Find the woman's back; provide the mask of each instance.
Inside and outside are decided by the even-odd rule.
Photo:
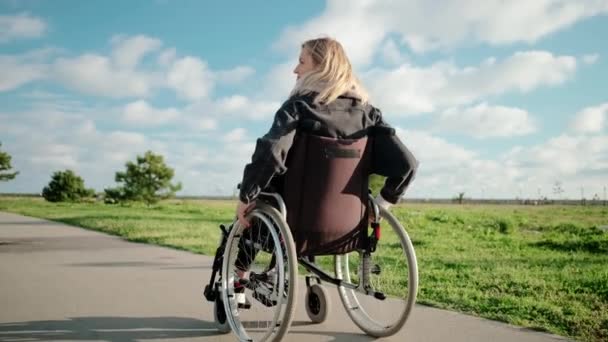
[[[370,161],[370,171],[388,177],[378,200],[386,209],[390,203],[396,203],[413,178],[417,163],[409,151],[394,134],[393,130],[383,120],[380,111],[367,102],[367,95],[353,72],[351,65],[340,43],[328,37],[306,41],[302,46],[298,65],[294,71],[297,75],[297,81],[290,97],[276,113],[270,131],[258,139],[251,163],[245,166],[239,197],[241,201],[237,209],[237,215],[242,224],[249,225],[244,216],[261,191],[269,186],[272,179],[287,172],[288,166],[286,162],[295,138],[305,125],[311,122],[315,125],[315,134],[326,138],[347,139],[359,139],[368,136],[370,127],[385,127],[393,134],[385,134],[375,139],[373,157]]]

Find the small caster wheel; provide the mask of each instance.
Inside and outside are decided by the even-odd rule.
[[[227,333],[231,331],[231,329],[226,316],[225,308],[222,301],[218,296],[214,302],[214,320],[216,323],[218,331],[222,333]]]
[[[330,308],[329,296],[325,288],[318,284],[314,284],[308,287],[306,296],[305,300],[306,304],[306,311],[309,317],[313,323],[321,323],[325,321],[328,315]]]

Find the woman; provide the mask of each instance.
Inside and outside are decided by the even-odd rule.
[[[267,134],[257,140],[256,148],[251,161],[245,168],[240,190],[240,201],[237,207],[237,216],[240,223],[249,226],[245,216],[253,207],[255,200],[261,191],[268,186],[273,176],[285,173],[287,169],[285,163],[288,152],[292,145],[299,120],[312,119],[321,123],[320,135],[336,138],[347,138],[355,136],[372,126],[389,126],[384,122],[380,111],[368,103],[367,95],[353,72],[352,67],[340,43],[330,38],[320,38],[307,41],[302,45],[298,64],[293,72],[297,75],[296,84],[289,98],[276,113],[272,126]],[[379,165],[375,166],[373,171],[388,177],[376,201],[386,209],[397,202],[413,178],[418,164],[413,155],[394,135],[391,139],[385,139],[380,147]]]

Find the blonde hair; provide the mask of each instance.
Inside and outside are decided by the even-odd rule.
[[[297,81],[296,85],[290,95],[305,94],[313,92],[319,92],[313,102],[329,104],[340,96],[348,92],[357,96],[365,103],[368,99],[367,93],[353,72],[351,64],[341,44],[333,38],[320,38],[309,40],[302,44],[302,48],[309,52],[312,57],[315,68],[310,72],[303,76]]]

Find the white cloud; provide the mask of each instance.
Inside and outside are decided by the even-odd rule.
[[[572,123],[571,122],[571,127],[575,132],[582,133],[596,133],[602,131],[606,125],[606,122],[608,122],[608,103],[603,103],[603,104],[596,106],[584,108],[584,109],[577,113]]]
[[[262,97],[276,101],[287,99],[288,96],[295,85],[296,80],[296,76],[293,72],[297,62],[297,55],[292,56],[288,61],[274,66],[270,70],[265,76],[263,83],[263,87],[260,92]]]
[[[167,66],[171,64],[175,60],[177,53],[175,48],[164,49],[159,55],[158,58],[158,63],[162,66]]]
[[[243,128],[236,128],[226,133],[226,135],[221,139],[225,142],[230,143],[239,142],[244,140],[246,136],[246,130]]]
[[[198,130],[204,131],[209,130],[213,130],[217,128],[218,124],[217,125],[217,120],[215,120],[211,118],[201,118],[193,120],[193,125],[192,127]]]
[[[47,60],[58,53],[61,49],[51,48],[42,48],[28,51],[24,53],[12,55],[4,55],[0,54],[0,92],[5,91],[12,90],[31,82],[47,78],[50,69],[46,63]]]
[[[107,134],[106,138],[108,142],[103,142],[104,146],[104,152],[109,159],[115,162],[126,161],[131,154],[133,150],[138,150],[142,154],[146,144],[146,136],[140,133],[124,131],[114,131]],[[117,150],[116,146],[122,147]]]
[[[155,76],[147,73],[134,70],[117,68],[108,57],[92,54],[85,54],[75,58],[60,58],[55,61],[54,66],[54,77],[62,83],[71,88],[78,91],[94,95],[120,98],[127,97],[145,97],[149,95],[152,88],[158,84]]]
[[[3,150],[9,151],[13,157],[13,166],[22,173],[15,180],[7,184],[3,191],[40,192],[48,182],[52,171],[70,168],[85,179],[85,184],[99,191],[115,185],[114,178],[115,172],[124,170],[124,164],[149,150],[164,156],[166,163],[176,171],[175,181],[181,181],[184,185],[183,195],[223,195],[230,194],[242,175],[243,167],[253,151],[254,144],[246,138],[244,128],[236,129],[231,132],[213,132],[206,134],[195,134],[196,127],[186,127],[192,130],[174,131],[167,135],[155,135],[148,132],[141,133],[120,129],[99,129],[87,111],[75,113],[52,111],[49,118],[45,107],[31,111],[12,113],[0,113],[0,122],[9,122],[11,125],[0,125],[0,134],[3,138]],[[228,144],[222,139],[226,137],[232,141]],[[23,139],[25,131],[29,139]],[[207,118],[199,117],[201,121]],[[96,120],[104,116],[100,115]]]
[[[402,64],[405,60],[405,58],[399,49],[399,48],[393,39],[388,39],[383,45],[381,49],[381,53],[383,58],[385,62],[393,65]]]
[[[66,169],[76,169],[79,167],[79,163],[75,157],[79,151],[78,147],[65,144],[49,143],[51,144],[45,144],[39,147],[34,154],[27,157],[31,163],[40,167],[44,167],[54,171]]]
[[[324,12],[318,16],[300,25],[287,27],[275,45],[284,49],[295,50],[303,41],[323,35],[328,35],[336,38],[343,43],[355,65],[370,63],[372,56],[387,35],[396,34],[417,53],[440,48],[451,48],[461,44],[482,43],[501,45],[519,42],[533,43],[541,38],[565,28],[583,19],[608,12],[608,5],[606,1],[591,0],[574,2],[567,0],[550,0],[531,2],[524,0],[503,1],[499,0],[485,1],[481,4],[472,0],[447,0],[439,2],[422,0],[406,1],[389,1],[375,2],[364,0],[352,1],[336,0],[328,2]]]
[[[47,28],[46,22],[40,18],[32,16],[26,13],[22,13],[15,15],[0,15],[0,43],[11,42],[9,41],[26,38],[39,38],[44,34]]]
[[[123,98],[148,98],[153,95],[155,90],[166,88],[174,90],[179,97],[190,102],[198,102],[210,96],[216,82],[228,85],[237,85],[246,81],[255,74],[255,70],[248,66],[237,66],[230,69],[215,71],[209,68],[206,61],[194,56],[178,57],[174,47],[161,50],[162,44],[160,40],[143,35],[129,36],[119,35],[111,38],[112,51],[107,55],[88,53],[70,57],[63,51],[61,57],[55,58],[58,49],[40,49],[17,55],[0,55],[0,91],[12,90],[36,80],[47,79],[57,82],[73,90],[83,93],[102,97]],[[155,57],[157,63],[143,63],[144,58],[149,55]]]
[[[293,53],[299,53],[300,46],[305,40],[326,36],[335,38],[342,43],[352,62],[356,65],[363,63],[368,63],[385,36],[391,29],[386,22],[382,22],[384,14],[374,12],[373,5],[368,1],[328,1],[325,11],[319,16],[310,20],[302,25],[292,26],[285,29],[275,46]]]
[[[411,150],[415,157],[424,168],[429,171],[445,170],[449,167],[454,168],[463,168],[477,157],[477,153],[466,149],[448,142],[442,138],[433,135],[427,132],[411,130],[405,130],[396,126],[397,134],[404,143]]]
[[[228,115],[246,118],[252,120],[262,120],[272,118],[281,105],[280,103],[272,101],[254,100],[242,95],[233,95],[226,97],[220,98],[216,101],[214,110],[220,115]]]
[[[510,151],[488,157],[449,142],[442,138],[423,131],[405,130],[397,128],[397,132],[406,146],[411,150],[420,163],[417,175],[405,197],[439,197],[448,198],[453,197],[459,192],[465,192],[466,197],[516,198],[520,197],[537,199],[539,193],[550,198],[557,198],[551,191],[555,181],[561,181],[565,191],[564,198],[580,199],[580,187],[585,188],[587,194],[599,191],[605,184],[608,171],[608,135],[592,136],[576,136],[564,134],[548,139],[544,142],[530,146],[515,146]]]
[[[599,58],[599,54],[587,54],[582,57],[583,62],[588,65],[595,64]]]
[[[162,42],[160,40],[142,35],[132,36],[132,37],[121,35],[112,37],[111,42],[113,46],[112,57],[117,66],[125,68],[131,69],[138,65],[141,60],[145,55],[158,50],[162,46]]]
[[[90,119],[85,119],[84,121],[80,123],[76,126],[74,131],[76,136],[81,139],[85,139],[89,137],[93,136],[97,134],[97,130],[94,121]]]
[[[586,177],[596,181],[604,180],[608,170],[608,136],[579,136],[563,134],[549,139],[545,142],[534,146],[523,148],[514,148],[506,154],[506,158],[512,160],[512,164],[521,170],[529,179],[537,181],[544,180],[547,184],[559,180],[569,183],[583,182]]]
[[[168,85],[176,91],[179,96],[189,100],[199,100],[208,96],[213,86],[213,81],[212,74],[205,62],[196,57],[188,56],[179,59],[174,62],[168,72],[167,79]]]
[[[0,92],[15,89],[23,85],[36,80],[43,79],[46,75],[47,69],[45,65],[36,63],[29,63],[18,57],[10,56],[0,55],[0,73],[3,77],[0,77]]]
[[[468,104],[492,95],[498,95],[511,91],[528,92],[541,86],[561,84],[572,77],[576,69],[576,58],[568,56],[555,56],[548,52],[540,51],[529,51],[527,52],[518,52],[499,62],[493,58],[486,59],[480,66],[459,68],[451,63],[441,62],[425,68],[404,64],[394,69],[386,69],[376,68],[364,73],[362,77],[370,91],[373,101],[386,111],[397,114],[413,114],[436,111],[440,108]]]
[[[202,102],[198,103],[195,103],[187,107],[183,111],[182,122],[180,123],[185,130],[192,130],[198,133],[206,132],[215,130],[218,126],[218,122],[221,118],[213,115],[213,113],[207,110],[208,106],[209,106],[207,102]]]
[[[528,112],[522,109],[502,106],[490,106],[486,103],[482,103],[472,107],[460,108],[451,108],[446,110],[441,113],[438,120],[438,124],[441,129],[458,133],[471,135],[477,138],[500,137],[508,137],[525,135],[536,131],[535,125]]]
[[[142,36],[129,37],[119,36],[112,39],[113,50],[110,57],[92,53],[88,53],[73,57],[66,57],[64,51],[54,48],[38,49],[17,55],[0,55],[0,72],[3,76],[0,80],[0,91],[11,90],[33,81],[43,79],[49,79],[60,83],[71,89],[87,94],[117,98],[132,97],[145,97],[150,95],[152,90],[162,86],[164,81],[160,70],[138,70],[137,65],[146,54],[157,49],[162,44],[158,40]],[[64,57],[55,58],[59,51]]]
[[[467,197],[481,197],[481,186],[496,194],[501,194],[509,190],[508,185],[514,177],[512,169],[502,167],[498,161],[484,159],[476,152],[449,142],[442,138],[423,131],[405,130],[397,127],[397,133],[419,162],[419,167],[415,178],[406,194],[407,198],[435,197],[446,198],[454,197],[459,192],[465,192]]]
[[[255,74],[255,69],[247,66],[238,66],[234,68],[229,70],[220,70],[215,73],[217,81],[220,83],[231,84],[238,84],[243,82]]]
[[[125,121],[131,124],[142,125],[146,126],[149,125],[159,125],[174,122],[179,119],[180,115],[179,111],[175,108],[157,109],[152,107],[144,100],[137,100],[139,101],[132,102],[126,105],[124,109],[124,115],[123,117]]]
[[[468,86],[468,93],[479,86],[487,87],[485,94],[499,94],[511,89],[527,92],[543,85],[559,85],[571,78],[576,70],[576,58],[569,56],[555,56],[549,52],[543,51],[517,52],[498,64],[494,58],[488,59],[477,69],[469,68],[455,71],[454,80]]]
[[[132,132],[122,129],[111,129],[104,131],[98,123],[103,114],[95,118],[85,111],[64,112],[40,108],[30,112],[0,113],[0,122],[8,122],[8,125],[0,125],[0,134],[3,138],[3,148],[13,155],[13,166],[22,173],[16,179],[6,184],[3,191],[39,192],[48,181],[52,171],[71,168],[84,178],[86,185],[101,190],[114,184],[114,173],[124,169],[124,163],[149,150],[165,156],[167,164],[176,170],[175,181],[180,181],[185,185],[181,194],[194,195],[230,195],[241,178],[244,165],[249,162],[256,142],[249,137],[249,128],[240,127],[223,131],[218,130],[196,135],[194,130],[172,131],[165,135]],[[590,197],[604,185],[608,168],[608,135],[580,136],[564,134],[532,146],[515,146],[508,152],[486,156],[474,150],[469,149],[427,132],[397,128],[398,134],[420,162],[418,173],[406,197],[452,197],[462,190],[466,197],[491,197],[514,198],[518,196],[536,198],[538,187],[543,195],[554,197],[550,190],[554,181],[561,181],[565,190],[564,197],[578,198],[582,186]],[[24,131],[29,139],[23,139]]]
[[[0,71],[4,75],[0,81],[0,91],[11,90],[33,81],[45,78],[58,82],[69,88],[82,93],[105,97],[122,98],[136,97],[146,98],[152,95],[154,90],[165,88],[173,89],[179,97],[191,101],[199,101],[209,95],[214,86],[215,79],[226,84],[240,83],[255,72],[251,67],[239,66],[232,69],[215,72],[209,69],[205,61],[193,56],[177,58],[175,49],[171,48],[159,51],[162,45],[160,40],[142,35],[136,36],[115,36],[111,39],[112,51],[108,56],[94,53],[87,53],[76,56],[65,56],[52,59],[50,55],[56,51],[52,49],[34,50],[22,55],[0,55]],[[142,62],[143,58],[152,53],[157,53],[157,64],[147,65]]]

